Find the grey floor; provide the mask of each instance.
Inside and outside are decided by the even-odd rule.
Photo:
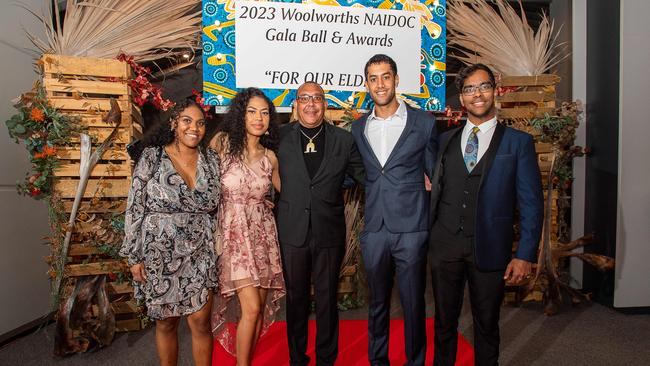
[[[623,365],[627,366],[650,365],[650,315],[626,315],[598,304],[587,304],[576,307],[564,306],[558,315],[551,317],[543,316],[540,304],[530,303],[520,307],[503,306],[501,317],[502,330],[501,353],[501,365],[550,365],[554,366],[571,365]],[[120,333],[110,347],[94,352],[61,359],[52,357],[53,339],[53,325],[11,342],[0,349],[0,365],[153,365],[157,365],[153,328],[134,333]],[[183,323],[180,334],[180,365],[191,365],[190,339],[188,327]],[[468,301],[465,301],[459,330],[471,343],[472,337],[471,316]],[[342,319],[365,319],[367,310],[363,308],[340,313]],[[392,317],[400,317],[399,300],[393,295]],[[427,315],[432,316],[433,303],[428,303]],[[429,292],[427,298],[432,299]]]

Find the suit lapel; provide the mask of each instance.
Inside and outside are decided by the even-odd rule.
[[[481,178],[479,185],[481,187],[486,176],[489,172],[491,166],[493,162],[501,142],[505,131],[505,127],[501,123],[497,123],[494,134],[493,135],[488,149],[482,159],[485,159],[484,164],[482,169]]]
[[[326,136],[325,140],[324,153],[321,163],[318,169],[313,178],[314,181],[322,174],[329,159],[332,155],[335,141],[334,140],[334,132],[333,128],[338,128],[330,124],[324,120],[323,124],[325,131]]]
[[[450,143],[455,137],[458,133],[461,133],[464,128],[464,124],[456,128],[449,136],[449,138],[442,142],[441,148],[439,150],[438,157],[438,161],[440,162],[444,156],[445,153]]]
[[[391,152],[387,160],[386,161],[385,166],[388,166],[391,161],[395,156],[400,149],[414,125],[417,118],[415,113],[413,113],[410,107],[406,106],[407,116],[406,124],[397,142]]]
[[[369,151],[370,155],[374,158],[372,161],[378,168],[381,168],[381,165],[367,138],[365,134],[368,116],[369,117],[371,113],[372,112],[368,112],[363,118],[359,120],[360,125],[359,132],[361,136],[361,139],[366,150]]]
[[[434,173],[434,177],[433,181],[438,182],[443,175],[444,165],[443,159],[445,155],[446,151],[449,147],[450,142],[454,139],[456,135],[462,132],[464,125],[456,128],[453,132],[449,134],[449,138],[443,141],[438,151],[438,155]]]
[[[290,141],[292,146],[291,148],[295,151],[290,155],[297,156],[295,157],[301,161],[297,163],[297,166],[301,167],[297,173],[304,175],[304,179],[310,180],[305,161],[304,160],[301,140],[300,131],[300,125],[298,122],[294,122],[290,136],[291,140]]]
[[[463,130],[464,126],[460,126],[451,132],[445,140],[441,141],[440,149],[438,151],[438,155],[434,171],[434,175],[431,183],[432,185],[431,189],[430,204],[431,210],[429,226],[431,227],[436,218],[437,212],[436,210],[441,191],[441,179],[444,174],[445,166],[444,158],[446,151],[449,147],[450,142],[454,140],[455,136]]]

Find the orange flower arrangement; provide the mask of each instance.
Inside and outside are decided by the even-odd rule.
[[[45,115],[43,111],[39,108],[37,107],[33,107],[31,110],[30,115],[30,119],[36,122],[44,122],[45,120]]]
[[[53,146],[60,146],[68,144],[73,135],[83,130],[78,118],[64,114],[48,103],[46,92],[40,83],[36,83],[31,90],[21,95],[15,102],[16,113],[5,122],[10,136],[16,143],[21,142],[26,148],[31,159],[30,171],[24,180],[17,183],[18,193],[30,196],[36,199],[43,199],[49,197],[52,193],[54,171],[60,162],[56,159],[57,149]]]
[[[351,114],[351,118],[352,116],[353,120],[356,120],[362,117],[364,115],[356,110],[352,110]]]
[[[47,145],[45,146],[44,146],[41,152],[38,152],[33,155],[34,160],[35,159],[41,159],[46,158],[50,156],[55,156],[57,151],[56,148]]]

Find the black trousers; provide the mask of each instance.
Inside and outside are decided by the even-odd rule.
[[[340,269],[345,249],[343,245],[328,247],[317,246],[310,229],[304,247],[295,247],[287,245],[281,245],[282,257],[286,290],[286,309],[287,329],[290,358],[290,366],[307,366],[310,360],[306,353],[308,334],[308,320],[311,305],[310,286],[313,281],[314,288],[316,319],[316,362],[317,366],[333,365],[338,355],[338,346],[339,324],[337,301],[337,291]]]
[[[474,238],[465,236],[462,232],[452,233],[437,223],[431,231],[430,246],[432,280],[435,303],[434,366],[454,366],[457,353],[457,336],[458,320],[462,307],[465,283],[468,282],[473,322],[475,357],[475,364],[479,366],[490,365],[498,365],[500,336],[499,329],[500,308],[504,297],[504,270],[485,272],[476,268],[474,260]]]
[[[389,366],[388,349],[389,339],[390,303],[393,284],[393,275],[396,274],[397,284],[404,316],[404,338],[408,366],[419,366],[424,364],[426,351],[426,335],[424,294],[426,279],[427,231],[404,233],[392,233],[383,225],[378,232],[364,232],[361,237],[361,250],[370,291],[369,298],[368,337],[369,337],[368,354],[369,361],[372,366]]]

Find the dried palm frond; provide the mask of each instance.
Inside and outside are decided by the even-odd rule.
[[[464,1],[460,0],[450,0],[447,4],[447,23],[449,34],[449,46],[455,49],[459,53],[452,56],[467,64],[483,63],[489,66],[499,73],[506,75],[541,75],[569,56],[565,43],[557,43],[558,31],[554,34],[554,22],[549,20],[546,15],[542,13],[542,20],[536,34],[528,23],[520,0],[521,16],[504,0],[495,0],[490,2],[497,4],[498,12],[485,0]]]
[[[106,58],[114,58],[122,52],[132,56],[139,62],[174,56],[184,50],[198,48],[198,37],[200,33],[201,13],[199,0],[67,0],[64,17],[61,22],[58,1],[44,0],[44,9],[40,14],[23,3],[19,5],[38,18],[45,28],[45,39],[41,39],[26,30],[27,36],[40,52],[74,56]]]
[[[341,268],[341,274],[345,269],[345,267],[357,264],[360,249],[359,236],[363,226],[363,200],[362,202],[363,191],[356,186],[353,188],[349,189],[344,192],[345,209],[344,209],[346,228],[346,248]]]

